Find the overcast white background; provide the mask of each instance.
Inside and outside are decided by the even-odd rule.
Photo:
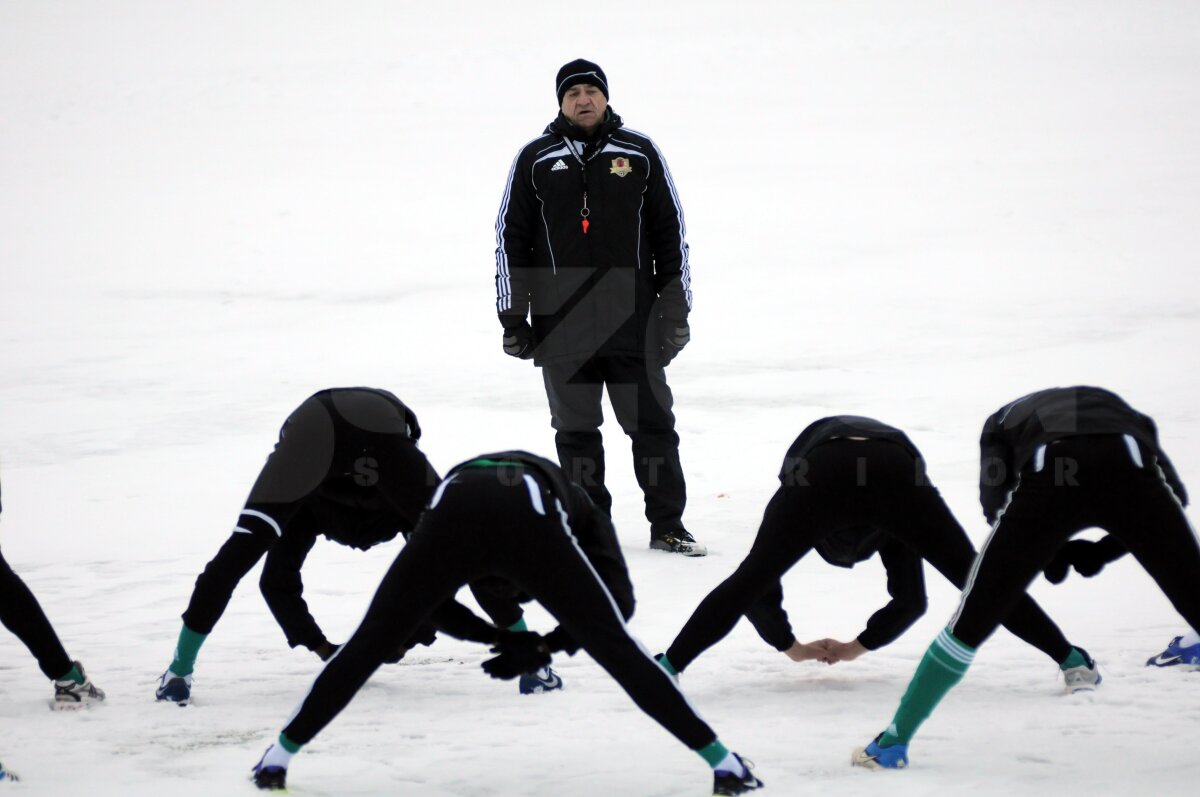
[[[1163,444],[1194,493],[1200,486],[1198,251],[1200,234],[1200,8],[1189,2],[822,2],[564,5],[560,3],[7,2],[0,5],[0,545],[110,701],[83,716],[46,711],[50,688],[16,638],[0,633],[0,757],[30,794],[251,794],[245,775],[318,671],[318,659],[287,647],[248,575],[200,656],[191,708],[153,703],[195,577],[225,538],[287,412],[320,387],[361,384],[391,388],[419,413],[424,448],[439,471],[482,451],[517,446],[554,456],[540,374],[501,353],[492,282],[495,215],[512,157],[554,117],[557,67],[582,55],[606,69],[613,108],[664,150],[687,213],[695,296],[692,343],[670,369],[690,498],[686,523],[713,553],[695,561],[650,552],[625,437],[606,423],[614,514],[640,601],[632,628],[651,650],[664,649],[698,602],[747,551],[786,447],[807,423],[829,413],[863,413],[903,427],[928,457],[931,475],[978,545],[987,533],[975,496],[978,428],[1007,400],[1042,387],[1088,383],[1112,388],[1159,422]],[[1095,695],[1061,697],[1056,667],[1002,630],[913,743],[907,773],[852,771],[848,753],[883,729],[921,654],[955,607],[957,593],[931,569],[929,614],[895,645],[845,665],[792,664],[743,625],[689,669],[683,687],[728,745],[754,760],[770,794],[1184,794],[1193,791],[1200,676],[1140,666],[1183,627],[1178,615],[1134,563],[1121,561],[1094,580],[1033,589],[1067,634],[1098,658],[1106,681]],[[478,671],[485,650],[444,640],[377,674],[353,705],[292,763],[292,792],[304,795],[705,795],[711,778],[703,763],[642,714],[584,654],[562,661],[563,693],[526,699]],[[810,557],[785,577],[787,604],[800,638],[853,637],[886,596],[878,563],[837,571]],[[399,542],[362,554],[319,543],[304,572],[310,606],[335,642],[349,635]]]

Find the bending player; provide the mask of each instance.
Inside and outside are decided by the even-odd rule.
[[[981,438],[980,501],[993,530],[975,563],[959,606],[948,625],[928,649],[886,730],[854,755],[854,764],[871,768],[902,768],[908,765],[907,747],[913,736],[948,691],[962,679],[977,650],[1024,595],[1029,584],[1073,535],[1089,527],[1103,528],[1133,554],[1188,623],[1200,627],[1200,595],[1194,587],[1200,576],[1200,546],[1184,512],[1186,490],[1158,442],[1155,423],[1109,391],[1093,387],[1043,389],[1006,405],[986,420]]]
[[[610,520],[552,462],[521,451],[481,456],[455,467],[435,492],[419,524],[383,580],[360,627],[322,671],[280,735],[254,768],[255,781],[262,789],[284,789],[289,759],[342,711],[391,650],[429,619],[432,612],[468,582],[491,584],[499,589],[514,588],[540,602],[562,625],[545,637],[529,632],[498,631],[480,619],[451,628],[439,619],[438,628],[460,638],[492,644],[497,656],[482,665],[491,676],[508,679],[551,662],[551,652],[584,649],[621,684],[636,704],[714,768],[714,795],[739,795],[762,786],[739,756],[729,751],[705,722],[697,716],[676,685],[629,634],[624,622],[633,612],[633,592]]]

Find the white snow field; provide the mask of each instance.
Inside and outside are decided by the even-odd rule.
[[[748,550],[786,447],[807,423],[829,413],[869,414],[904,428],[928,457],[931,475],[978,545],[987,533],[975,495],[978,432],[985,417],[1008,400],[1041,387],[1086,383],[1109,387],[1155,418],[1182,478],[1200,492],[1200,276],[1200,6],[1191,2],[922,2],[453,3],[6,0],[0,3],[0,467],[3,555],[34,590],[68,648],[108,693],[107,705],[76,715],[46,710],[52,690],[16,638],[0,631],[0,760],[25,778],[4,788],[21,795],[252,795],[247,774],[320,668],[315,655],[289,649],[257,591],[257,570],[246,578],[200,656],[192,707],[154,703],[195,577],[224,540],[286,414],[317,388],[357,384],[390,387],[419,413],[430,458],[439,470],[485,450],[517,446],[554,456],[540,374],[503,354],[494,309],[494,219],[512,157],[554,117],[554,72],[572,57],[593,58],[608,72],[614,109],[664,149],[687,213],[695,296],[692,343],[670,369],[690,498],[685,521],[713,553],[697,561],[651,552],[624,436],[606,424],[614,513],[640,602],[631,628],[652,652],[665,648],[701,599]],[[957,592],[928,567],[929,613],[897,643],[847,665],[791,664],[743,624],[686,672],[682,687],[725,742],[754,761],[770,795],[1194,795],[1200,675],[1144,668],[1184,622],[1137,565],[1121,560],[1096,578],[1031,588],[1068,635],[1099,659],[1105,682],[1096,693],[1067,697],[1046,658],[1000,630],[912,744],[909,771],[872,773],[849,767],[850,751],[884,728],[922,653],[955,608]],[[444,639],[379,672],[348,709],[292,763],[291,791],[298,795],[697,797],[711,793],[709,768],[642,713],[585,654],[559,661],[565,691],[531,698],[479,671],[485,649]],[[785,577],[786,603],[800,638],[852,638],[887,595],[877,562],[842,572],[810,556]],[[400,542],[364,554],[321,542],[303,573],[312,610],[335,642],[350,634]],[[533,627],[550,630],[548,614],[532,609]]]

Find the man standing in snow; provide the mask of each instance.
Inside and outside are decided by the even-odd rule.
[[[1185,514],[1187,491],[1159,445],[1155,423],[1106,389],[1082,387],[1049,389],[1029,394],[1001,408],[986,420],[981,437],[980,501],[993,530],[974,564],[957,612],[923,657],[888,728],[854,756],[853,764],[870,768],[903,768],[908,765],[907,744],[944,696],[961,680],[979,648],[1019,601],[1038,572],[1053,565],[1057,553],[1072,535],[1093,526],[1104,529],[1137,559],[1192,628],[1200,625],[1200,598],[1195,586],[1200,575],[1200,543]]]
[[[769,503],[752,549],[735,572],[705,598],[659,662],[672,674],[681,671],[730,630],[744,612],[764,640],[795,661],[820,660],[830,664],[851,660],[891,643],[923,615],[927,607],[922,560],[926,560],[958,587],[965,586],[976,553],[966,534],[926,475],[924,459],[903,431],[868,417],[835,415],[810,424],[789,447],[780,474],[781,485]],[[780,577],[813,548],[829,563],[849,568],[878,552],[887,574],[887,588],[892,600],[868,619],[865,629],[854,639],[845,642],[829,639],[804,644],[796,639],[784,608]],[[1069,689],[1095,686],[1096,672],[1085,652],[1073,646],[1031,598],[1025,596],[1004,619],[1008,629],[1046,654],[1063,672]]]
[[[602,68],[581,58],[560,68],[555,89],[561,112],[544,133],[521,149],[510,171],[497,221],[496,292],[505,352],[542,368],[560,464],[603,511],[611,512],[612,495],[606,490],[601,398],[606,384],[616,419],[632,442],[635,474],[644,495],[652,548],[694,556],[707,553],[682,524],[686,491],[665,368],[689,341],[690,273],[683,212],[667,164],[651,138],[627,128],[608,105],[609,85]]]
[[[84,708],[104,700],[105,694],[88,679],[80,662],[71,660],[37,600],[24,582],[11,568],[0,553],[0,622],[20,639],[35,657],[42,672],[55,683],[54,708],[59,710]],[[0,779],[4,779],[4,770],[0,766]]]

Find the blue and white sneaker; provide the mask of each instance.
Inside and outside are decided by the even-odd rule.
[[[519,679],[519,694],[536,694],[563,689],[563,681],[552,668],[546,667],[536,672],[521,675]]]
[[[193,675],[177,676],[168,669],[160,678],[160,684],[156,691],[156,700],[173,702],[182,707],[187,706],[190,700],[190,694],[193,682]]]
[[[16,774],[9,770],[4,769],[3,765],[0,763],[0,782],[9,781],[16,782],[21,779]]]
[[[1147,660],[1146,666],[1165,667],[1183,665],[1188,668],[1200,668],[1200,643],[1185,647],[1181,645],[1182,636],[1175,636],[1168,645],[1164,651]]]
[[[854,751],[851,762],[853,766],[858,766],[874,770],[883,769],[905,769],[908,765],[907,744],[899,744],[882,747],[878,744],[882,734],[880,734],[865,747]]]

